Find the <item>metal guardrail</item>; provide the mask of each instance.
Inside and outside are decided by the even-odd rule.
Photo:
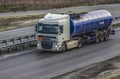
[[[36,34],[30,34],[32,35],[28,35],[14,38],[2,40],[0,42],[0,54],[2,54],[2,50],[5,49],[7,49],[8,54],[10,50],[10,48],[14,48],[13,47],[17,50],[17,47],[22,45],[23,50],[25,47],[24,45],[27,43],[29,43],[30,46],[32,42],[36,42]]]

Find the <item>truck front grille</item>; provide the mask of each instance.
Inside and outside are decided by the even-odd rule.
[[[52,49],[53,43],[51,42],[42,41],[41,44],[42,48],[47,49]]]

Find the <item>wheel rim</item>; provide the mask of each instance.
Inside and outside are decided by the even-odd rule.
[[[107,34],[105,34],[105,40],[107,41],[109,39],[109,35]]]
[[[101,42],[105,41],[104,40],[104,36],[102,34],[101,38]]]
[[[65,43],[63,43],[60,49],[60,52],[66,51],[66,47]]]

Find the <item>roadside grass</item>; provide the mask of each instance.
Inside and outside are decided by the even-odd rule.
[[[120,3],[120,1],[118,0],[109,0],[105,1],[101,0],[73,0],[75,1],[69,0],[53,0],[55,1],[51,0],[42,0],[44,1],[38,0],[36,1],[32,0],[28,1],[30,0],[26,0],[22,1],[20,0],[16,2],[17,1],[4,0],[6,1],[2,0],[0,2],[0,12],[4,12],[15,11],[21,11],[36,10],[42,10],[56,8],[73,7],[71,6],[88,6],[102,4],[113,4],[118,3],[116,4]]]
[[[8,30],[18,28],[29,26],[35,25],[38,21],[38,20],[44,16],[44,14],[40,14],[42,15],[30,15],[22,16],[8,17],[1,17],[0,20],[0,31]]]
[[[116,28],[120,27],[120,23],[116,23],[118,24],[114,24],[113,23],[112,28]]]
[[[4,12],[6,9],[6,11],[10,8],[7,6],[0,6],[0,12]]]
[[[64,73],[60,75],[56,76],[52,78],[49,79],[120,79],[120,56],[116,56],[116,57],[110,59],[100,62],[89,65],[82,68],[77,69],[70,72]]]

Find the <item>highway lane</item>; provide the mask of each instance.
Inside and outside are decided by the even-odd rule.
[[[33,62],[37,60],[39,60],[52,56],[56,55],[58,53],[51,53],[47,52],[41,53],[41,51],[37,49],[30,49],[32,50],[27,50],[23,52],[17,52],[22,54],[15,55],[11,56],[13,55],[9,56],[10,55],[2,57],[1,57],[0,61],[1,67],[0,66],[0,71],[4,69],[11,68],[15,66],[18,66],[22,64],[23,66],[24,63],[28,63]],[[10,65],[5,65],[8,64]]]
[[[102,43],[96,44],[89,44],[80,49],[76,49],[70,50],[66,52],[61,54],[56,53],[49,53],[41,52],[41,54],[38,49],[34,51],[34,50],[29,53],[22,55],[6,59],[4,59],[0,60],[0,79],[48,79],[50,77],[69,71],[86,66],[90,64],[105,60],[112,57],[120,55],[120,32],[118,31],[116,35],[111,37],[112,38],[108,41]],[[43,57],[42,56],[46,58],[40,58],[38,57]],[[46,56],[47,54],[48,56],[47,58]]]
[[[26,15],[31,15],[35,14],[33,15],[40,14],[45,14],[50,12],[51,13],[61,13],[70,11],[77,12],[89,11],[102,9],[106,9],[110,11],[113,16],[113,17],[120,16],[120,4],[111,4],[107,5],[101,5],[87,6],[72,7],[68,8],[57,9],[43,10],[31,11],[21,12],[17,12],[13,13],[15,12],[4,13],[0,13],[0,17],[8,16],[12,16],[23,15],[21,16]],[[36,32],[34,30],[36,29],[34,27],[36,26],[30,26],[32,27],[28,26],[30,27],[21,28],[7,31],[0,32],[0,40],[8,39],[11,38],[23,36],[31,34],[33,34]]]
[[[28,27],[16,29],[6,31],[0,32],[0,40],[3,40],[17,37],[24,36],[32,34],[36,33],[35,32],[35,27],[33,25],[32,27]]]

